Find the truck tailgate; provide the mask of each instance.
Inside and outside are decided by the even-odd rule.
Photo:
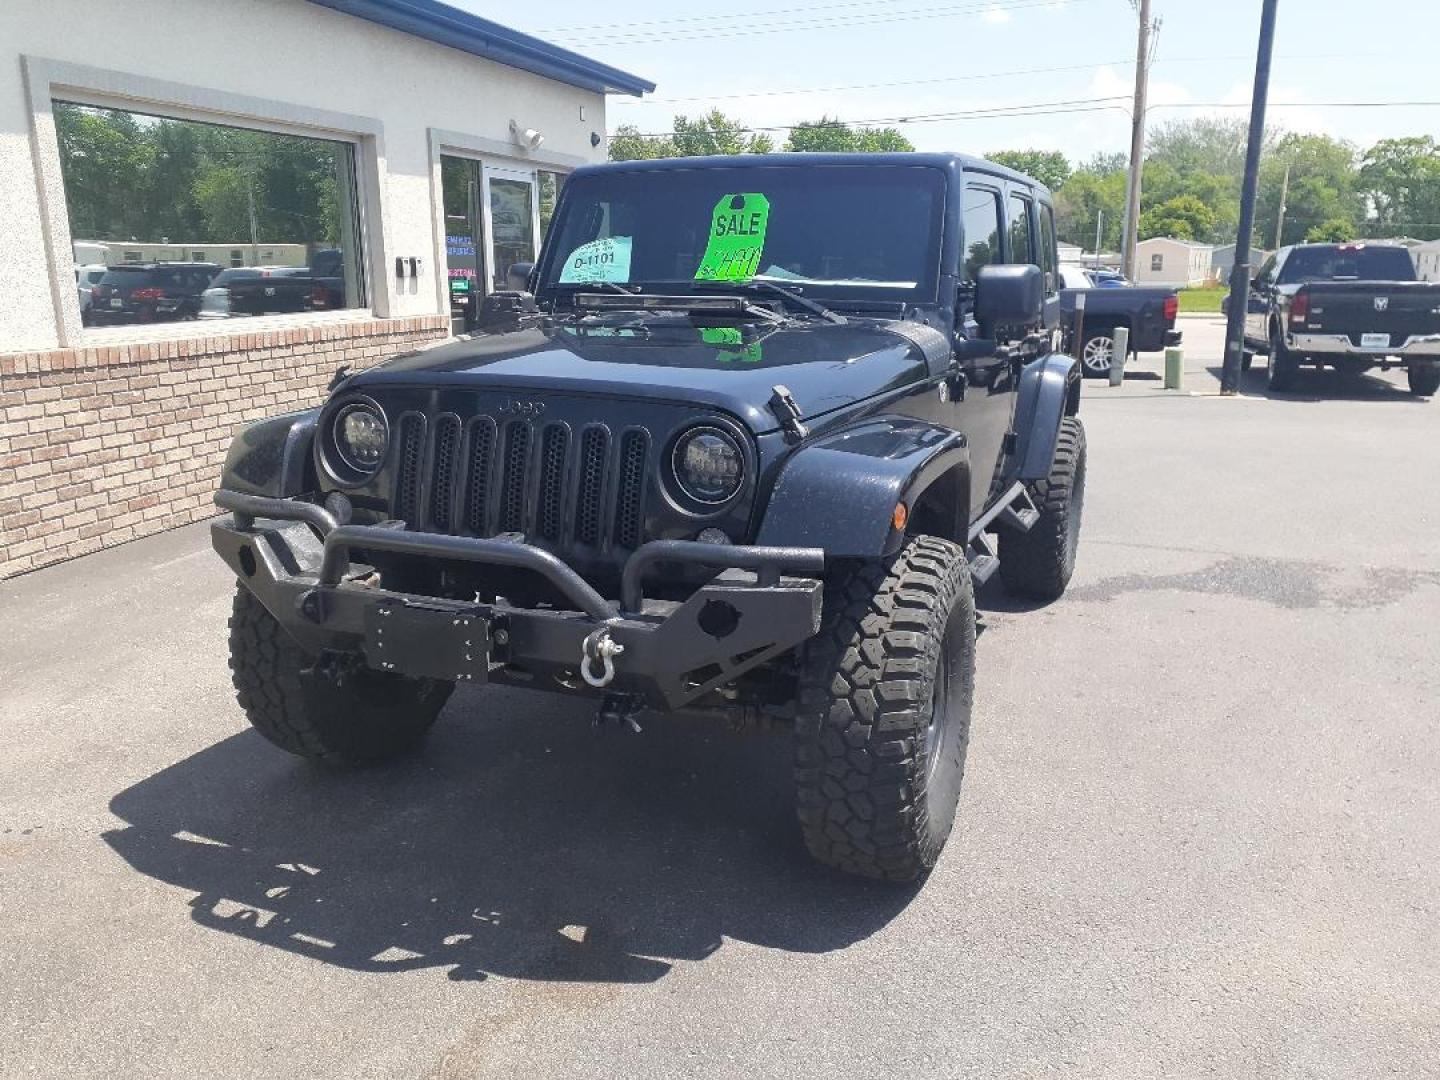
[[[1362,335],[1390,334],[1390,346],[1400,346],[1411,336],[1440,334],[1440,284],[1424,282],[1323,282],[1308,284],[1304,289],[1310,296],[1304,327],[1305,332],[1346,335],[1356,347],[1362,345]],[[1300,326],[1292,324],[1292,329],[1299,330]]]

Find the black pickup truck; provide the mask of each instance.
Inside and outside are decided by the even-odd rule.
[[[1114,333],[1119,326],[1129,329],[1130,337],[1127,359],[1140,352],[1154,352],[1181,342],[1181,332],[1175,329],[1179,296],[1173,288],[1128,286],[1120,287],[1099,287],[1085,268],[1065,264],[1060,268],[1063,287],[1060,296],[1062,322],[1085,376],[1099,378],[1108,376],[1114,345]],[[1078,311],[1080,296],[1084,297],[1083,311]]]
[[[202,299],[199,316],[204,319],[300,312],[341,308],[345,306],[343,255],[340,249],[322,249],[315,252],[308,267],[267,266],[234,268],[223,271],[211,282]]]
[[[1440,391],[1440,284],[1419,281],[1410,251],[1399,245],[1355,243],[1297,245],[1280,249],[1263,264],[1254,282],[1246,319],[1246,348],[1268,356],[1268,385],[1279,392],[1291,388],[1301,365],[1329,366],[1349,376],[1374,368],[1406,367],[1410,392],[1427,397]]]

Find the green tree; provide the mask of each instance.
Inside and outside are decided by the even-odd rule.
[[[1357,239],[1358,232],[1355,222],[1347,218],[1336,218],[1321,223],[1309,229],[1304,236],[1304,241],[1310,243],[1346,243]]]
[[[1041,182],[1053,192],[1060,190],[1072,174],[1072,165],[1062,152],[1029,149],[991,152],[985,156],[992,161],[1033,177]]]
[[[1123,169],[1104,172],[1082,170],[1075,172],[1055,195],[1056,229],[1060,239],[1088,250],[1095,244],[1097,223],[1102,224],[1101,247],[1114,251],[1120,244],[1126,194],[1126,173]]]
[[[1440,238],[1440,147],[1430,135],[1382,140],[1364,154],[1358,177],[1359,188],[1375,209],[1375,219],[1366,226],[1372,235],[1409,235],[1424,239]]]
[[[915,148],[906,137],[895,128],[853,128],[838,119],[822,116],[821,120],[802,122],[792,128],[784,149],[796,152],[879,152],[910,151]]]
[[[1180,174],[1201,173],[1233,178],[1237,183],[1243,172],[1248,136],[1248,120],[1239,117],[1225,118],[1197,117],[1164,123],[1148,136],[1146,161],[1168,164]],[[1266,149],[1273,142],[1267,134]]]
[[[1215,229],[1215,211],[1192,195],[1179,195],[1144,212],[1140,215],[1139,238],[1168,237],[1184,240],[1207,240]]]
[[[682,114],[673,117],[671,134],[662,136],[646,136],[633,125],[620,125],[609,139],[609,156],[612,161],[647,160],[660,158],[767,153],[774,149],[773,139],[766,133],[747,133],[739,121],[728,117],[718,109],[712,109],[705,114],[692,118]]]
[[[138,237],[145,229],[135,193],[146,189],[154,151],[135,115],[126,112],[59,103],[53,108],[72,237],[79,239],[111,240]]]
[[[1298,242],[1321,225],[1339,221],[1349,222],[1352,230],[1357,229],[1364,213],[1364,198],[1357,192],[1356,151],[1351,144],[1322,135],[1289,133],[1280,137],[1262,163],[1256,213],[1257,241],[1264,248],[1275,244],[1280,199],[1287,167],[1290,173],[1282,245]]]
[[[608,152],[610,161],[648,160],[676,156],[672,136],[655,137],[643,135],[635,125],[626,124],[619,126],[609,138]]]

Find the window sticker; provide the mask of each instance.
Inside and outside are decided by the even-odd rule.
[[[770,206],[767,196],[757,193],[740,193],[722,196],[714,208],[706,249],[694,276],[694,280],[727,281],[748,280],[754,276],[764,250]]]
[[[581,245],[566,257],[559,279],[559,283],[577,283],[607,281],[621,283],[628,282],[630,274],[632,239],[629,235],[598,239]]]

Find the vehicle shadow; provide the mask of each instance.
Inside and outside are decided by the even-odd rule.
[[[1324,401],[1384,401],[1425,403],[1430,399],[1411,394],[1403,385],[1398,386],[1373,374],[1345,375],[1331,369],[1319,370],[1303,367],[1296,375],[1292,390],[1281,392],[1271,391],[1267,385],[1268,375],[1263,358],[1257,358],[1251,370],[1242,372],[1240,390],[1244,394],[1282,401],[1313,403]],[[1223,366],[1213,364],[1206,369],[1219,382],[1223,376]]]
[[[534,980],[649,982],[663,977],[677,960],[703,960],[729,938],[810,954],[842,948],[875,932],[902,911],[917,890],[855,880],[809,863],[793,824],[787,735],[736,736],[680,718],[650,718],[642,735],[590,726],[591,708],[572,700],[494,689],[456,694],[423,752],[405,761],[366,770],[330,771],[287,756],[250,731],[232,736],[115,795],[110,809],[126,823],[103,838],[136,871],[193,893],[191,916],[200,925],[345,968],[370,973],[445,968],[452,979],[482,979],[491,974]]]

